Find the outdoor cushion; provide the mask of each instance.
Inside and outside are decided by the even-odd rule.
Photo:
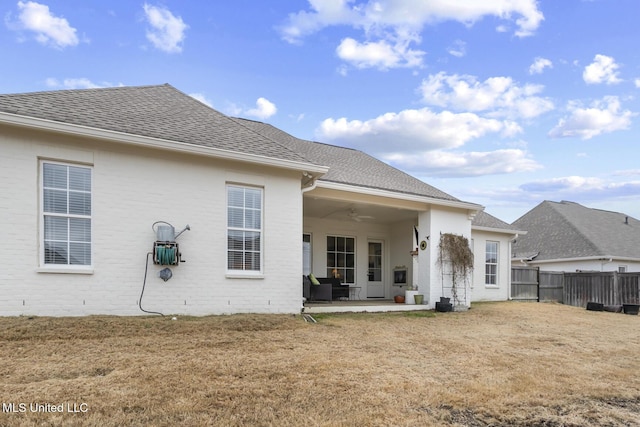
[[[320,285],[320,283],[317,279],[313,274],[310,274],[309,277],[310,280],[313,285]]]

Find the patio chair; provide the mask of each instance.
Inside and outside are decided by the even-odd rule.
[[[325,301],[332,302],[332,287],[331,283],[325,283],[313,284],[311,280],[308,276],[303,276],[303,295],[309,302],[320,301]]]

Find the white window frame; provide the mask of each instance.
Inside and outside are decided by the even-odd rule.
[[[333,269],[344,270],[353,270],[353,281],[347,281],[347,277],[340,277],[341,283],[355,285],[357,282],[357,242],[356,237],[352,236],[348,236],[335,234],[330,234],[325,237],[330,238],[336,238],[334,239],[344,238],[346,243],[346,239],[353,239],[353,252],[341,251],[335,250],[330,252],[327,246],[325,253],[326,257],[326,261],[328,260],[329,253],[335,254],[344,254],[346,259],[346,254],[353,254],[353,267],[346,267],[346,265],[342,267],[338,266],[329,266],[327,262],[326,263],[326,267],[327,277],[332,277],[331,273]]]
[[[310,275],[313,271],[313,238],[311,233],[303,233],[303,275]],[[306,242],[304,238],[308,236],[308,242]],[[305,264],[308,258],[308,265]]]
[[[499,287],[499,261],[500,247],[499,242],[495,241],[491,241],[487,240],[485,244],[485,286],[490,287]],[[495,262],[489,262],[489,244],[495,245]],[[495,266],[495,273],[488,273],[486,268],[490,266]],[[488,279],[490,277],[495,277],[495,283],[491,283]]]
[[[94,253],[94,223],[93,219],[94,207],[93,199],[94,189],[94,179],[93,166],[84,164],[41,159],[39,163],[39,267],[37,271],[44,273],[67,273],[92,274],[95,260]],[[89,170],[91,178],[90,195],[90,200],[91,210],[90,215],[72,214],[67,212],[66,214],[58,213],[45,212],[44,207],[44,195],[45,191],[44,172],[45,164],[58,165],[67,167],[67,184],[66,191],[68,196],[70,190],[68,180],[69,179],[68,168],[80,168]],[[46,242],[45,223],[45,217],[73,218],[88,219],[90,222],[90,254],[91,263],[87,264],[74,264],[68,263],[64,264],[46,263],[45,254]],[[66,243],[69,244],[73,243],[70,236],[70,228],[68,232]],[[67,196],[67,204],[69,200]]]
[[[232,183],[227,183],[225,188],[226,200],[226,251],[226,267],[227,277],[231,278],[236,277],[243,277],[262,278],[264,270],[265,259],[264,252],[264,204],[265,196],[263,187]],[[229,193],[232,188],[247,190],[258,190],[260,193],[260,228],[234,227],[230,226],[229,211],[231,207],[229,197]],[[229,268],[230,253],[235,251],[230,250],[229,245],[229,235],[231,231],[252,232],[259,233],[260,242],[259,253],[260,264],[257,270],[246,269],[243,261],[243,268]],[[257,252],[242,249],[243,256],[248,252]],[[245,205],[242,207],[244,213],[247,209]]]

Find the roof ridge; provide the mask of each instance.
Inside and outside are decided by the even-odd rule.
[[[244,120],[264,125],[269,126],[275,129],[280,132],[284,133],[294,139],[305,142],[343,149],[348,150],[360,152],[366,154],[366,153],[361,150],[354,148],[350,147],[346,147],[334,144],[331,144],[319,141],[299,138],[287,132],[282,129],[275,127],[274,125],[257,120],[250,119],[239,117],[235,117],[234,119]]]
[[[245,120],[256,123],[269,126],[279,131],[284,133],[292,138],[297,138],[290,134],[270,124],[261,121],[249,119],[246,119],[239,117],[226,116],[235,122],[239,125],[253,133],[260,136],[268,139],[274,143],[290,152],[294,153],[300,156],[310,163],[313,164],[318,165],[318,163],[310,159],[304,154],[299,152],[289,147],[266,134],[261,133],[246,125],[241,121]],[[327,166],[325,165],[320,165],[321,166]]]
[[[598,245],[588,236],[579,228],[566,215],[554,206],[552,204],[551,208],[558,213],[566,224],[579,235],[590,244],[593,249],[598,252],[603,252],[600,246]],[[590,209],[578,203],[574,202],[563,201],[559,202],[545,201],[546,202],[560,205],[561,204],[565,205],[569,203],[580,207],[584,209]]]
[[[78,92],[101,91],[124,89],[130,90],[134,89],[155,88],[164,86],[172,88],[178,90],[171,85],[167,83],[161,84],[132,86],[124,85],[100,87],[84,88],[80,88],[74,89],[70,88],[60,89],[44,90],[32,92],[26,92],[6,93],[0,94],[0,96],[32,96],[65,92],[72,92],[76,93]]]

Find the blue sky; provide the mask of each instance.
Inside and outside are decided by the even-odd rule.
[[[192,1],[72,0],[12,1],[1,2],[3,24],[0,33],[0,93],[16,93],[49,90],[167,83],[227,114],[264,121],[302,138],[360,149],[461,199],[485,205],[488,212],[510,223],[544,200],[569,200],[595,208],[619,211],[640,219],[640,150],[638,146],[640,101],[640,33],[638,0],[400,0]]]

